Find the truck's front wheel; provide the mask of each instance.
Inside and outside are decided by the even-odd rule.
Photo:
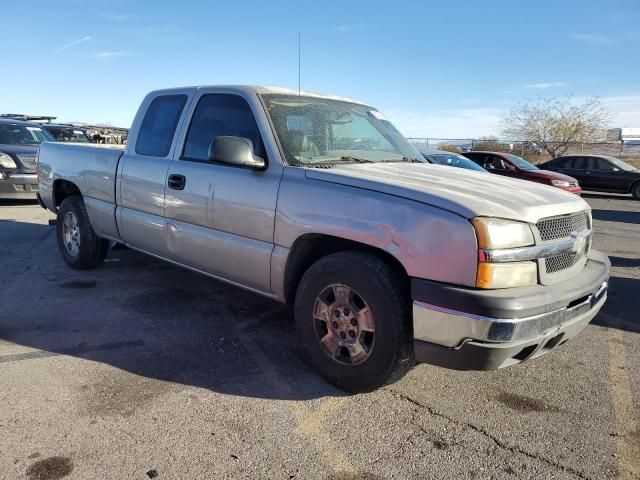
[[[392,383],[404,375],[413,364],[413,357],[409,302],[400,276],[381,259],[374,255],[361,252],[341,252],[323,257],[312,265],[302,278],[296,296],[295,309],[296,325],[311,362],[316,369],[330,382],[344,389],[355,392],[369,391],[388,383]]]
[[[109,242],[96,236],[89,219],[82,197],[78,195],[73,195],[64,199],[58,210],[56,225],[56,230],[59,249],[67,265],[75,269],[90,269],[95,268],[102,264],[108,251]]]

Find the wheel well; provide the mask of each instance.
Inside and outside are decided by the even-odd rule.
[[[297,239],[291,249],[286,264],[284,284],[285,301],[291,305],[294,301],[298,285],[304,274],[312,264],[324,256],[341,251],[364,251],[377,256],[385,261],[393,271],[397,273],[404,281],[405,291],[410,292],[410,279],[403,265],[394,257],[384,250],[354,241],[323,234],[307,234]]]
[[[77,186],[73,183],[69,181],[65,180],[56,180],[53,185],[53,195],[54,205],[56,208],[59,207],[64,199],[72,195],[79,194],[81,193]]]
[[[631,184],[629,188],[629,192],[632,193],[635,187],[639,185],[640,185],[640,180],[636,180]]]

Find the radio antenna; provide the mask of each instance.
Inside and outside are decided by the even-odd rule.
[[[298,33],[298,91],[299,97],[301,94],[301,35],[299,31]]]

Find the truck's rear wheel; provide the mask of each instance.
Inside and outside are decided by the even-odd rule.
[[[73,195],[64,199],[58,210],[56,225],[56,230],[59,249],[67,265],[75,269],[90,269],[95,268],[102,264],[108,252],[109,242],[96,236],[89,219],[82,197],[78,195]]]
[[[353,251],[331,254],[319,260],[309,268],[303,277],[298,288],[295,305],[296,326],[312,364],[328,381],[344,389],[355,392],[369,391],[388,383],[392,383],[404,375],[413,364],[413,355],[409,303],[400,278],[383,260],[371,254]]]

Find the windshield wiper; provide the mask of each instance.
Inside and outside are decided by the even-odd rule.
[[[371,160],[363,158],[351,156],[343,156],[338,160],[343,161],[350,161],[360,163],[376,163],[372,160]]]
[[[312,161],[304,166],[323,165],[332,164],[344,162],[359,163],[376,163],[372,160],[350,156],[343,156],[339,158],[334,158],[315,161]]]
[[[413,158],[405,157],[400,157],[402,158],[398,158],[381,160],[382,163],[402,163],[406,162],[413,163],[424,163],[417,159]]]
[[[412,163],[424,163],[416,159],[405,157],[400,158],[396,159],[387,159],[376,161],[364,158],[352,156],[343,156],[339,158],[326,159],[303,164],[307,167],[320,166],[330,166],[334,164],[350,162],[348,163],[403,163],[407,162]]]

